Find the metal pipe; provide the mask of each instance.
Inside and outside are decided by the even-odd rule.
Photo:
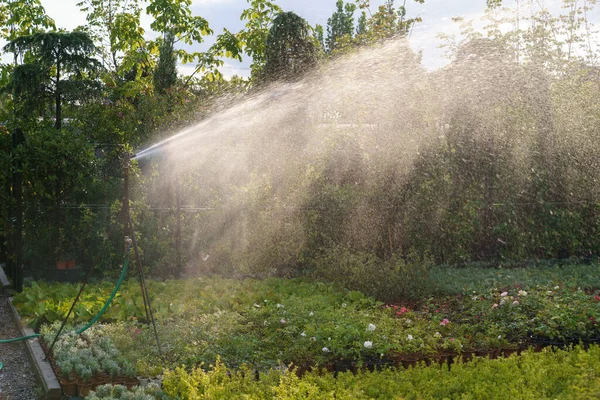
[[[137,244],[135,232],[130,211],[128,217],[131,231],[131,238],[133,245],[134,250],[136,257],[138,267],[138,271],[142,287],[142,293],[145,298],[147,302],[147,306],[154,331],[159,353],[162,357],[162,352],[160,343],[154,318],[148,294],[140,256],[139,250]]]
[[[127,222],[131,234],[130,239],[132,243],[136,257],[136,261],[140,281],[143,300],[146,313],[146,320],[151,319],[159,353],[162,357],[162,351],[152,310],[142,265],[140,253],[137,244],[136,235],[129,205],[129,170],[131,159],[131,155],[127,153],[125,160],[124,172],[125,184],[125,193],[124,200],[126,204],[124,202],[124,210],[126,213]]]

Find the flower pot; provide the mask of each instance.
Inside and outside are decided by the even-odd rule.
[[[402,361],[401,359],[402,366],[406,369],[410,368],[410,367],[414,368],[418,365],[419,357],[415,356],[403,356]]]
[[[489,352],[489,358],[492,359],[498,359],[501,354],[502,354],[500,350],[498,349],[494,349]]]
[[[67,269],[67,261],[63,260],[60,260],[56,261],[56,269]]]
[[[130,378],[126,378],[124,385],[130,390],[132,389],[139,384],[138,379],[135,377],[131,378],[130,376]]]
[[[77,386],[78,396],[84,398],[88,395],[92,388],[92,383],[90,382],[86,382],[84,383],[77,383]]]
[[[503,356],[503,357],[507,358],[514,354],[518,353],[519,349],[517,348],[506,348],[502,350]]]
[[[73,397],[77,395],[77,384],[75,380],[62,379],[59,381],[61,388],[62,392],[67,396]]]
[[[148,385],[150,381],[149,377],[145,376],[138,376],[137,378],[140,386],[144,387]]]
[[[96,375],[91,379],[92,389],[93,390],[94,390],[98,387],[108,383],[110,382],[110,377],[107,375]]]
[[[543,345],[545,344],[540,343],[536,343],[534,346],[534,351],[537,352],[541,352],[545,346]]]
[[[489,350],[479,349],[481,350],[476,350],[474,351],[474,355],[478,357],[487,357],[490,355],[490,351]]]
[[[67,260],[66,263],[66,267],[67,269],[71,269],[75,268],[75,260],[71,259],[72,260]]]
[[[474,357],[474,353],[470,351],[466,351],[462,353],[460,357],[462,362],[464,363],[472,361],[473,357]]]

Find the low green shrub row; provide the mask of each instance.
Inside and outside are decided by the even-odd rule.
[[[593,345],[586,352],[581,346],[568,350],[545,351],[541,353],[525,352],[521,356],[495,360],[478,358],[469,363],[427,367],[421,366],[404,370],[385,369],[381,371],[331,374],[323,371],[306,373],[302,378],[293,373],[274,370],[260,375],[258,381],[250,369],[229,370],[220,362],[208,371],[198,368],[189,371],[183,368],[167,371],[163,379],[163,391],[172,398],[181,400],[218,399],[316,399],[456,399],[573,399],[600,398],[600,347]]]

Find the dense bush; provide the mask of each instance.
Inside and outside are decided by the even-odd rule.
[[[559,398],[570,399],[587,399],[597,397],[600,393],[600,382],[597,377],[600,372],[600,348],[595,345],[586,350],[578,346],[571,350],[546,351],[542,353],[525,352],[519,357],[496,360],[479,359],[465,364],[455,364],[448,368],[444,366],[419,367],[406,370],[388,370],[369,372],[331,374],[319,372],[308,373],[301,378],[292,372],[271,371],[260,375],[258,382],[251,370],[229,371],[222,363],[217,363],[211,370],[193,369],[190,373],[181,368],[166,372],[163,381],[163,391],[175,399],[293,399],[455,399],[504,399],[508,398],[533,399]]]

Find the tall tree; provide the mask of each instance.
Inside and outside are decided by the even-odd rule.
[[[22,71],[15,71],[13,84],[19,87],[29,83],[25,82],[17,83],[14,79],[27,78],[33,71],[38,71],[41,77],[40,82],[40,92],[53,99],[55,110],[55,128],[60,129],[62,125],[62,109],[64,100],[81,100],[91,93],[90,89],[98,86],[93,74],[99,70],[99,62],[92,56],[95,54],[96,48],[91,39],[86,33],[75,31],[73,32],[44,32],[20,37],[11,41],[5,46],[5,50],[30,57],[32,62],[16,68]]]
[[[336,3],[336,10],[328,20],[327,25],[327,38],[326,42],[328,51],[330,52],[335,49],[339,41],[343,38],[352,38],[354,33],[354,13],[356,9],[356,4],[350,3],[344,4],[344,0],[338,0]]]
[[[300,75],[312,67],[316,62],[318,55],[316,40],[312,35],[310,27],[304,19],[292,12],[282,12],[274,19],[266,41],[264,77],[267,80],[289,79]]]
[[[365,11],[362,11],[357,23],[356,34],[358,35],[362,35],[366,34],[367,30],[367,16]]]
[[[160,50],[159,60],[154,75],[154,85],[156,93],[163,94],[170,88],[175,85],[177,78],[177,59],[174,53],[174,36],[168,32],[163,39]]]
[[[275,18],[282,10],[278,5],[271,1],[265,0],[247,0],[250,6],[242,12],[240,19],[246,21],[245,28],[237,34],[244,52],[252,58],[251,73],[253,77],[259,77],[266,61],[265,47],[269,31],[269,27]]]

